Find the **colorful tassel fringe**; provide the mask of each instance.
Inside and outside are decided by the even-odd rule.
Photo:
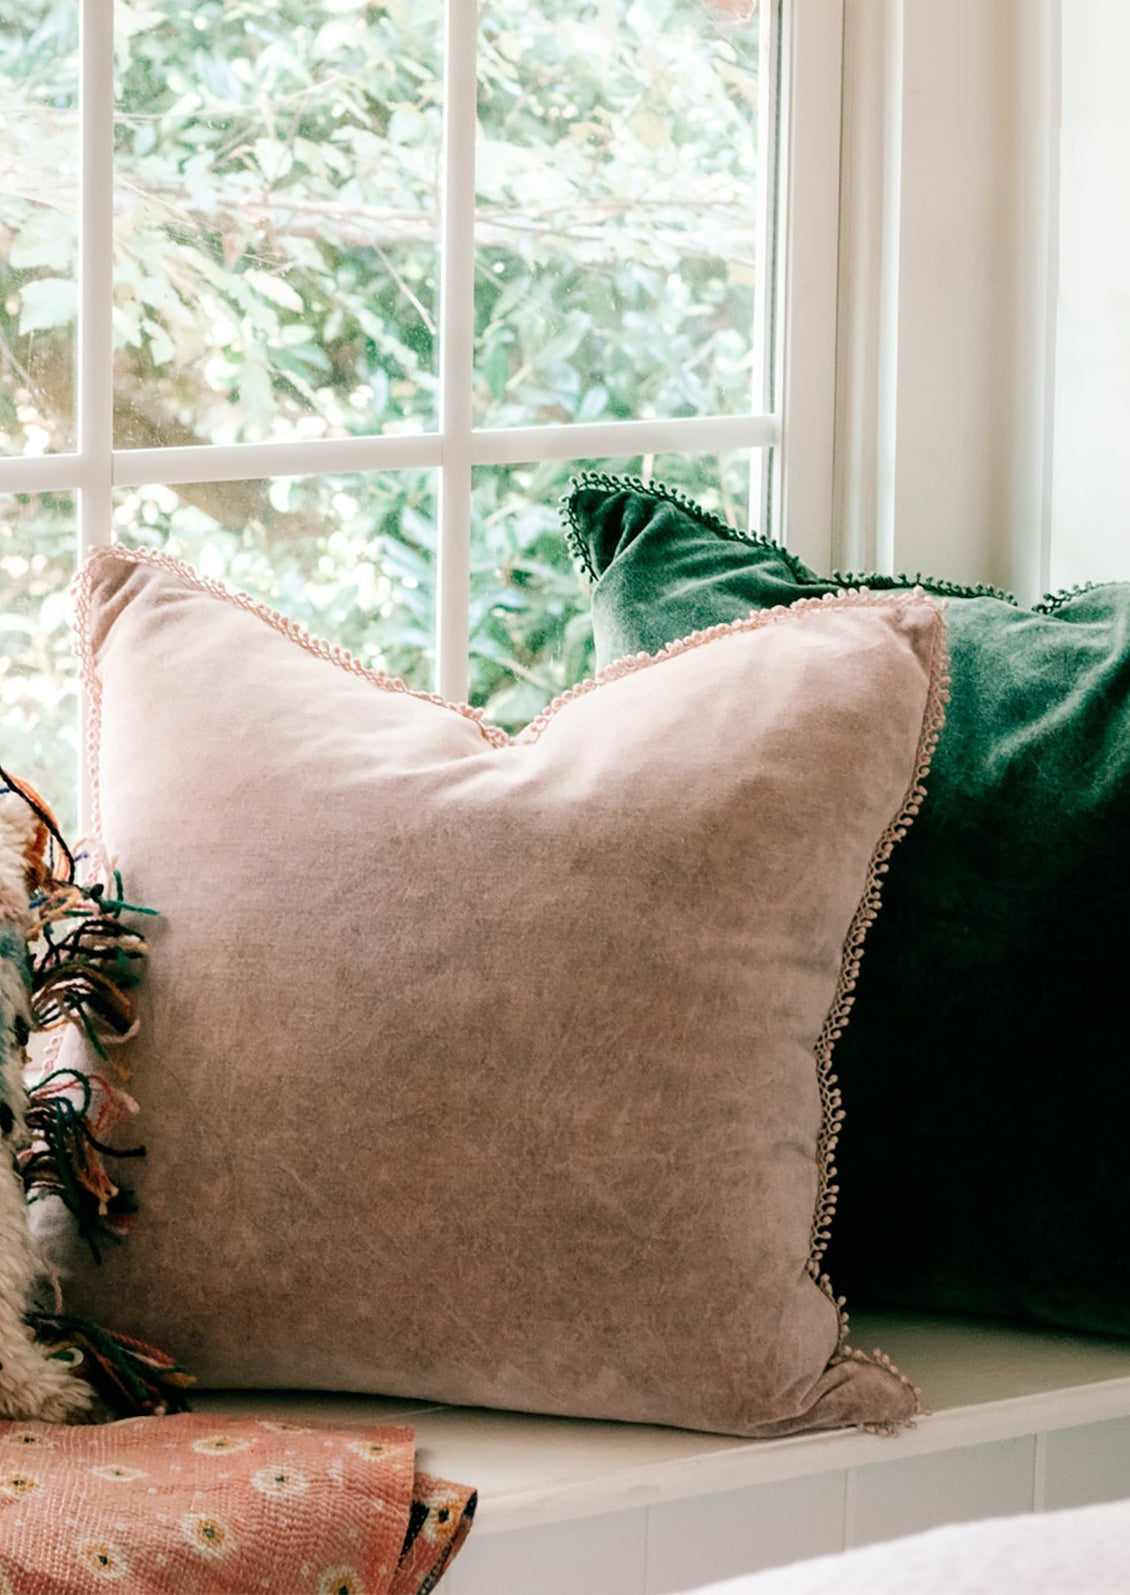
[[[99,1238],[121,1241],[137,1208],[130,1189],[111,1180],[103,1158],[124,1158],[145,1156],[145,1147],[113,1148],[101,1140],[101,1132],[119,1118],[122,1104],[135,1112],[137,1104],[100,1075],[88,1075],[73,1069],[56,1069],[29,1088],[26,1118],[30,1141],[16,1156],[29,1202],[51,1194],[61,1199],[74,1218],[77,1230],[90,1248],[96,1263],[102,1260]]]
[[[48,806],[30,786],[13,778],[0,765],[0,789],[20,796],[36,819],[26,856],[29,911],[27,935],[30,958],[29,1009],[32,1029],[44,1033],[74,1023],[118,1079],[72,1067],[54,1069],[27,1086],[26,1136],[15,1157],[29,1203],[50,1194],[62,1199],[97,1262],[101,1262],[100,1241],[123,1239],[136,1208],[130,1189],[111,1178],[104,1160],[143,1157],[144,1147],[113,1147],[105,1139],[107,1131],[138,1106],[120,1084],[130,1072],[112,1060],[108,1049],[132,1037],[139,1024],[132,992],[139,982],[147,947],[144,938],[121,919],[123,914],[150,915],[156,911],[126,902],[120,875],[95,847],[76,856],[68,847]],[[188,1410],[184,1389],[194,1381],[169,1355],[140,1341],[58,1312],[28,1314],[36,1335],[92,1385],[113,1416],[128,1416]],[[0,1101],[0,1132],[6,1135],[16,1123],[11,1105]],[[85,861],[95,879],[86,885],[75,880],[79,860]],[[30,1034],[21,1019],[15,1040],[22,1046]]]
[[[147,947],[143,938],[120,918],[123,913],[152,913],[124,899],[120,875],[101,860],[100,878],[85,886],[53,874],[61,853],[71,878],[77,861],[55,830],[49,812],[41,804],[36,807],[48,839],[28,871],[33,875],[29,940],[36,950],[32,965],[30,1003],[33,1027],[41,1033],[74,1023],[121,1080],[129,1071],[111,1061],[108,1048],[130,1038],[138,1027],[131,989],[138,984]],[[29,1200],[55,1194],[65,1203],[97,1262],[102,1260],[98,1239],[121,1240],[136,1208],[129,1190],[111,1179],[104,1159],[144,1156],[144,1148],[110,1147],[104,1133],[126,1114],[138,1111],[132,1097],[105,1075],[57,1069],[29,1086],[27,1116],[30,1142],[17,1157]],[[93,852],[78,856],[95,863]]]
[[[193,1377],[164,1352],[131,1337],[113,1334],[81,1318],[57,1314],[29,1314],[38,1341],[54,1347],[52,1354],[73,1364],[76,1372],[93,1386],[107,1408],[116,1416],[157,1415],[189,1410],[184,1388],[194,1383]]]
[[[122,898],[120,876],[113,872],[114,894],[108,895],[104,881],[83,887],[71,881],[48,880],[31,896],[32,937],[43,945],[34,960],[31,1003],[36,1029],[47,1032],[69,1021],[81,1027],[99,1057],[108,1061],[107,1047],[128,1040],[137,1030],[136,1008],[129,991],[140,982],[140,965],[148,949],[142,936],[120,921],[121,913],[150,914],[154,911],[128,903]]]

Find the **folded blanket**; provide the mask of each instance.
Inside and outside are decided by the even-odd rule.
[[[306,1595],[428,1595],[471,1529],[476,1492],[416,1471],[414,1432],[407,1426],[341,1427],[244,1417],[221,1421],[204,1413],[160,1418],[142,1417],[94,1427],[0,1423],[0,1590],[5,1595],[89,1595],[104,1584],[117,1595]]]

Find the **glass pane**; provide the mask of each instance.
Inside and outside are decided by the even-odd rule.
[[[434,425],[436,411],[437,197],[440,126],[441,0],[378,5],[359,0],[151,0],[144,6],[117,1],[120,79],[117,110],[115,313],[116,444],[121,447],[329,437],[378,432],[416,432]]]
[[[488,720],[514,733],[528,723],[561,691],[593,673],[590,594],[575,571],[564,538],[558,502],[574,476],[583,468],[659,480],[678,488],[740,529],[747,526],[750,454],[737,452],[719,456],[668,456],[583,462],[555,461],[532,466],[481,468],[474,472],[472,518],[471,702],[486,708]]]
[[[476,420],[490,426],[749,411],[752,392],[756,214],[757,22],[693,0],[542,0],[487,0],[482,9],[477,160]]]
[[[74,338],[77,307],[76,269],[78,217],[77,0],[0,0],[0,454],[29,456],[74,448]]]
[[[729,451],[723,454],[705,455],[668,455],[646,456],[641,460],[639,473],[645,480],[660,482],[676,489],[702,507],[719,516],[736,530],[749,531],[751,522],[750,491],[751,468],[762,466],[761,452]]]
[[[404,471],[223,483],[183,484],[177,490],[159,485],[119,491],[115,496],[114,526],[116,539],[129,545],[158,547],[192,564],[209,577],[229,582],[304,624],[312,632],[349,649],[368,667],[385,670],[426,691],[434,687],[435,480],[431,471]]]
[[[0,497],[0,756],[0,763],[14,776],[31,783],[54,810],[67,840],[77,840],[78,746],[76,674],[71,644],[67,587],[74,574],[76,535],[73,503],[69,497],[43,494]]]

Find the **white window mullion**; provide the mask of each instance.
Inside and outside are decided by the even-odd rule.
[[[778,125],[780,102],[778,75],[780,44],[781,0],[759,0],[757,150],[757,226],[755,252],[757,279],[754,312],[753,349],[755,360],[751,398],[753,411],[773,412],[776,398],[773,324],[779,169]],[[774,451],[766,447],[750,459],[749,513],[753,527],[771,532],[775,527],[772,500]]]
[[[113,379],[113,141],[114,137],[113,0],[82,0],[80,34],[80,216],[78,282],[79,287],[77,411],[76,424],[80,470],[78,533],[80,556],[111,539],[112,509]]]
[[[840,107],[843,48],[843,5],[840,0],[787,0],[782,12],[778,83],[780,96],[776,271],[775,355],[779,377],[774,406],[780,419],[781,445],[772,464],[773,532],[815,569],[827,569],[834,562],[832,499],[840,159]]]
[[[443,454],[438,433],[402,435],[376,435],[263,443],[207,444],[119,450],[113,456],[113,480],[115,487],[135,487],[153,483],[221,482],[357,471],[428,468],[438,466]]]
[[[365,470],[390,470],[438,467],[450,458],[444,436],[439,432],[407,435],[381,435],[254,444],[204,445],[115,451],[113,458],[113,483],[118,488],[155,483],[218,482]],[[779,426],[772,414],[629,420],[472,430],[467,445],[472,466],[532,464],[559,459],[576,459],[579,471],[588,459],[733,450],[769,450],[779,441]],[[11,484],[71,486],[78,482],[78,458],[65,456],[0,462],[0,492]]]
[[[442,455],[438,501],[436,596],[436,689],[451,700],[466,700],[469,689],[469,644],[472,393],[474,320],[474,265],[477,9],[476,0],[447,0],[445,36],[441,222],[441,285],[439,334],[440,424]]]
[[[82,483],[82,462],[78,454],[41,455],[15,456],[0,458],[0,494],[55,492],[61,493],[78,490]]]
[[[472,436],[472,462],[477,465],[530,464],[555,459],[576,459],[580,471],[587,459],[750,449],[770,449],[778,440],[778,426],[771,415],[736,415],[567,424],[476,430]]]
[[[114,123],[113,0],[80,0],[80,210],[78,280],[79,293],[76,428],[79,469],[77,552],[80,562],[91,549],[112,539],[113,359],[113,153]],[[86,833],[93,815],[91,773],[84,753],[90,733],[90,704],[80,688],[79,833]]]

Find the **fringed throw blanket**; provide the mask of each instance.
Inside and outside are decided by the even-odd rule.
[[[59,1427],[38,1423],[0,1423],[0,1586],[5,1595],[89,1595],[104,1585],[123,1595],[395,1595],[425,1595],[434,1589],[469,1530],[476,1505],[475,1492],[416,1471],[413,1431],[405,1427],[336,1427],[243,1417],[224,1421],[201,1413],[159,1418],[135,1418],[97,1427]]]
[[[82,857],[87,880],[78,880],[78,861],[61,835],[49,807],[35,791],[0,766],[0,1417],[50,1420],[175,1410],[184,1405],[183,1388],[191,1379],[172,1356],[63,1314],[57,1283],[52,1311],[35,1309],[32,1295],[43,1266],[29,1226],[27,1204],[47,1195],[58,1196],[78,1232],[99,1256],[99,1243],[123,1237],[134,1205],[127,1187],[111,1178],[105,1159],[142,1155],[141,1147],[113,1151],[103,1138],[118,1117],[137,1108],[122,1084],[129,1072],[112,1061],[109,1047],[132,1036],[137,1024],[132,993],[147,949],[137,919],[152,912],[124,902],[120,877],[94,848]],[[25,1048],[31,1034],[69,1025],[80,1027],[91,1046],[90,1068],[48,1069],[29,1081]]]

